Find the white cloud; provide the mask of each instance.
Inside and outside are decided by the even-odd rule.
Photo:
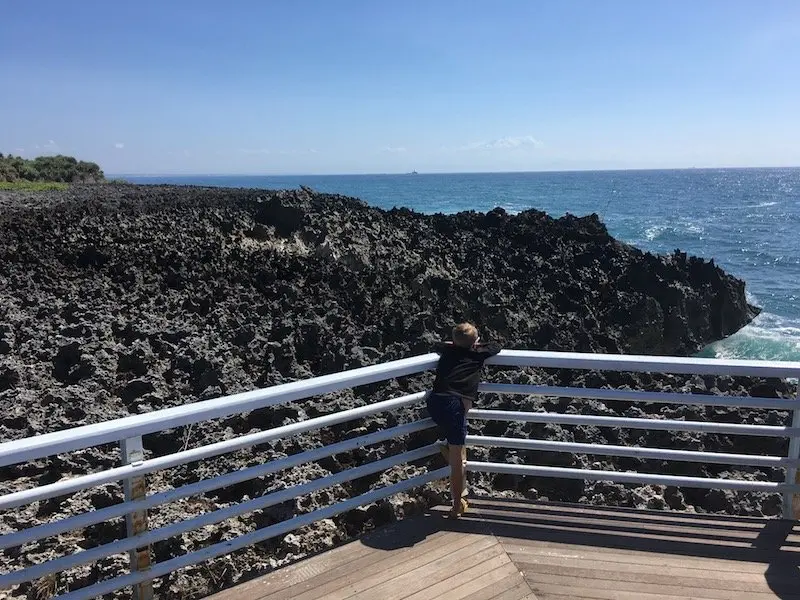
[[[511,136],[489,141],[474,142],[458,148],[461,150],[495,150],[510,149],[524,147],[541,147],[543,143],[532,136],[529,135],[525,136]]]
[[[268,148],[252,149],[240,148],[238,152],[248,155],[268,155],[272,154],[285,155],[314,154],[320,153],[317,149],[312,148],[305,150],[290,149],[274,150],[266,149]]]
[[[403,153],[407,152],[407,148],[403,147],[385,147],[382,152],[395,153]]]
[[[125,145],[125,144],[121,142],[118,142],[114,144],[114,147],[117,149],[123,149]]]
[[[60,150],[58,145],[55,141],[51,139],[45,144],[44,144],[43,148],[45,151],[52,152],[57,152]]]

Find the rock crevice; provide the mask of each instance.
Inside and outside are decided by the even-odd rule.
[[[163,186],[75,186],[63,191],[34,194],[0,192],[0,438],[5,441],[423,353],[457,321],[470,320],[507,348],[686,355],[743,327],[758,311],[747,303],[743,284],[710,262],[680,253],[656,257],[613,239],[596,215],[555,219],[539,211],[423,215],[404,209],[380,210],[353,199],[301,190],[280,192]],[[365,508],[294,534],[165,578],[158,584],[173,597],[198,598],[222,584],[208,573],[226,573],[223,583],[232,583],[247,573],[270,568],[440,499],[436,487]],[[391,382],[145,436],[147,456],[156,456],[427,388],[428,376]],[[476,488],[533,497],[683,509],[690,505],[766,515],[774,505],[738,496],[571,482],[543,482],[489,476],[474,478]],[[156,527],[431,442],[430,431],[352,452],[153,510],[150,524]],[[151,489],[175,487],[417,418],[418,409],[405,409],[159,473],[149,478]],[[162,560],[425,470],[426,460],[301,499],[154,545],[154,556]],[[493,375],[497,381],[567,385],[604,385],[746,393],[757,383],[760,395],[788,396],[783,383],[554,372],[499,370]],[[734,444],[724,436],[663,437],[663,433],[490,423],[483,430],[494,435],[718,449]],[[116,466],[120,457],[115,447],[101,447],[1,469],[3,492]],[[0,531],[10,531],[120,501],[121,489],[112,485],[0,515]],[[591,414],[640,414],[625,403],[486,397],[489,406],[555,410]],[[663,468],[637,459],[592,461],[586,456],[476,450],[476,457],[575,466]],[[58,536],[0,556],[2,570],[75,551],[74,537]],[[57,583],[61,590],[91,583],[120,565],[112,559],[63,574]],[[662,417],[668,409],[692,419],[730,418],[730,411],[656,406],[641,414]],[[118,522],[87,528],[80,546],[110,542],[124,530]],[[785,412],[743,411],[732,415],[747,422],[785,422]],[[700,465],[691,473],[716,473],[715,466]],[[30,586],[21,586],[14,595],[33,597]],[[777,473],[757,472],[753,477],[778,477]]]

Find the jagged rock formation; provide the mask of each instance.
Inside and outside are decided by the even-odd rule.
[[[613,240],[596,216],[553,218],[534,210],[512,216],[502,211],[425,216],[403,209],[381,211],[355,200],[303,190],[290,192],[142,186],[72,186],[67,191],[36,194],[0,193],[0,439],[9,440],[426,352],[457,320],[474,320],[484,335],[512,348],[686,355],[743,327],[758,311],[745,301],[744,284],[709,262],[679,252],[660,258]],[[246,572],[266,568],[424,505],[436,490],[359,510],[305,531],[163,579],[162,588],[190,598],[236,580]],[[576,482],[538,482],[510,477],[477,477],[475,486],[531,496],[681,509],[692,503],[714,510],[775,514],[774,498],[702,492],[687,499],[681,491]],[[394,396],[400,391],[424,389],[426,377],[361,389],[146,437],[152,456]],[[150,521],[155,526],[262,494],[430,441],[428,434],[350,453],[156,510]],[[155,545],[156,561],[275,522],[300,511],[426,470],[422,462]],[[495,373],[496,380],[620,385],[742,393],[757,383],[762,394],[789,395],[785,383],[614,375],[532,371]],[[732,443],[727,437],[492,423],[484,427],[491,434],[713,449]],[[320,434],[309,434],[158,474],[151,479],[152,487],[176,486],[319,445]],[[97,448],[0,470],[3,491],[115,465],[118,458],[114,448]],[[651,414],[700,419],[730,416],[732,411],[662,406],[638,408],[612,403],[489,397],[487,403],[601,414]],[[107,486],[0,516],[0,532],[119,501],[119,487]],[[0,563],[4,567],[113,540],[124,532],[122,521],[89,527],[78,542],[68,535],[7,553]],[[331,428],[325,443],[412,419],[416,411],[408,410]],[[110,559],[98,568],[85,567],[62,576],[60,587],[86,585],[125,560]],[[511,452],[507,459],[592,467],[589,457],[553,455],[531,457]],[[734,415],[750,422],[783,422],[786,414],[743,411]],[[685,465],[686,473],[720,473],[714,465]],[[634,463],[622,459],[599,462],[604,468],[627,468]],[[753,477],[779,477],[777,473],[757,472]],[[664,465],[635,463],[655,471]]]

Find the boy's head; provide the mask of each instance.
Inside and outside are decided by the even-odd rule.
[[[460,347],[468,348],[472,347],[479,339],[478,332],[475,326],[470,323],[465,322],[454,326],[452,332],[453,344]]]

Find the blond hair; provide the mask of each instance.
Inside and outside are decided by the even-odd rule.
[[[475,326],[470,323],[466,322],[457,325],[453,328],[452,333],[453,343],[458,346],[468,348],[474,345],[478,339],[478,332]]]

